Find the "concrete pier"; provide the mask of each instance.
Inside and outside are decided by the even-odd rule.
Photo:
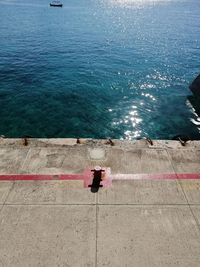
[[[86,266],[97,267],[110,266],[115,267],[150,266],[200,266],[200,141],[190,141],[184,146],[178,141],[153,140],[153,146],[145,140],[132,141],[80,139],[77,144],[77,139],[8,139],[0,138],[0,266],[4,267],[39,266],[51,267],[60,266]],[[103,182],[104,186],[96,193],[91,193],[90,189],[85,186],[90,178],[89,171],[97,165],[104,167],[107,173]]]

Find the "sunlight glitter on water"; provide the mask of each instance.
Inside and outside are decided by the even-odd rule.
[[[155,5],[159,3],[171,2],[173,0],[107,0],[109,1],[105,1],[109,4],[114,5],[118,5],[126,7],[139,7],[137,8],[145,7],[147,5]],[[179,0],[175,0],[177,1]]]
[[[200,31],[199,0],[123,0],[63,0],[64,8],[60,9],[49,8],[49,0],[13,0],[9,1],[0,0],[0,15],[1,19],[0,40],[0,134],[10,137],[19,137],[25,135],[36,137],[68,137],[113,138],[131,139],[145,137],[169,139],[178,134],[186,134],[195,138],[199,138],[199,120],[198,109],[190,107],[187,102],[192,94],[187,87],[199,72],[200,44]]]

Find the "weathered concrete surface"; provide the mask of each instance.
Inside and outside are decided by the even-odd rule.
[[[12,182],[2,181],[0,183],[0,204],[4,204],[5,201],[9,194],[9,192],[11,189],[13,185],[13,183]]]
[[[168,150],[168,152],[171,158],[171,161],[173,165],[175,171],[181,173],[192,173],[190,172],[196,173],[200,173],[200,150],[196,149],[186,149],[188,150],[183,149],[181,150],[174,149],[172,150]]]
[[[198,205],[193,205],[195,206],[191,206],[191,208],[195,218],[197,221],[199,228],[200,230],[200,206]]]
[[[114,146],[111,146],[107,140],[91,140],[81,139],[81,144],[76,144],[76,139],[28,139],[28,146],[24,146],[23,139],[4,139],[0,138],[0,174],[14,174],[18,173],[47,174],[76,173],[81,173],[87,168],[93,167],[96,165],[101,165],[105,167],[110,167],[113,174],[118,173],[161,173],[184,172],[189,173],[200,172],[200,141],[194,141],[190,142],[184,147],[177,141],[153,141],[153,146],[144,140],[134,141],[125,141],[113,140]]]
[[[6,204],[65,204],[96,204],[96,195],[91,193],[89,190],[83,190],[83,181],[15,181],[13,188],[6,200]]]
[[[154,207],[148,206],[144,207],[128,206],[100,206],[98,213],[99,222],[98,243],[98,266],[116,267],[125,266],[152,266],[156,267],[165,266],[186,266],[199,266],[200,258],[200,237],[199,230],[189,208],[182,206],[166,206]]]
[[[50,174],[71,173],[81,173],[88,165],[86,147],[74,148],[70,146],[62,149],[60,148],[31,148],[24,162],[22,168],[18,172],[25,173],[41,173],[46,174],[52,173]]]
[[[200,206],[200,180],[180,180],[180,183],[184,191],[186,197],[189,204],[199,204]]]
[[[187,204],[184,194],[180,185],[176,180],[126,180],[120,181],[122,180],[113,181],[111,188],[105,188],[104,190],[100,190],[98,198],[98,203],[103,204],[166,204]]]
[[[46,267],[65,266],[95,266],[95,238],[96,234],[95,225],[96,220],[95,215],[95,207],[90,205],[59,206],[51,206],[43,205],[33,206],[30,205],[26,206],[4,206],[1,212],[0,219],[0,266],[6,267],[9,266],[17,267],[28,266],[48,266]]]
[[[189,206],[188,202],[189,196],[187,192],[188,188],[185,184],[185,180],[180,181],[172,180],[145,180],[133,181],[114,181],[111,188],[101,189],[98,194],[92,194],[89,189],[84,189],[80,181],[24,181],[6,182],[3,200],[3,206],[0,205],[0,266],[6,267],[27,266],[33,267],[38,266],[48,267],[63,266],[90,266],[94,267],[111,266],[134,266],[139,267],[147,266],[151,267],[158,266],[190,266],[199,267],[200,257],[200,228],[197,223],[200,218],[200,205]],[[190,188],[196,188],[197,180],[190,180]],[[196,201],[200,199],[199,190],[193,197]]]
[[[97,194],[92,194],[89,189],[83,188],[83,181],[60,181],[22,181],[6,182],[0,181],[0,267],[19,267],[23,266],[36,267],[40,266],[45,267],[80,267],[101,267],[105,266],[120,267],[144,267],[181,266],[200,267],[200,185],[199,180],[113,180],[112,187],[108,188],[101,188]],[[130,142],[126,141],[113,140],[114,146],[110,145],[107,140],[89,140],[81,139],[81,144],[76,144],[76,139],[34,139],[28,140],[28,146],[24,146],[23,139],[0,139],[0,174],[49,174],[82,173],[85,169],[99,165],[111,168],[112,174],[125,174],[152,173],[158,174],[167,173],[200,173],[200,142],[196,141],[188,143],[184,148],[178,141],[152,141],[155,145],[151,146],[144,140]]]
[[[0,147],[0,174],[11,173],[17,173],[21,167],[27,154],[29,149],[27,148],[21,147],[20,149],[18,148],[6,147],[6,148],[2,147]]]

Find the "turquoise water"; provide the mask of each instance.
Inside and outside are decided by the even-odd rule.
[[[178,134],[185,134],[197,139],[200,139],[200,116],[195,111],[188,98],[191,94],[188,88],[189,84],[200,71],[200,0],[192,0],[155,1],[147,0],[63,0],[64,8],[49,8],[49,0],[0,0],[0,135],[11,137],[19,137],[25,135],[36,137],[70,137],[117,138],[132,139],[146,136],[169,139]]]

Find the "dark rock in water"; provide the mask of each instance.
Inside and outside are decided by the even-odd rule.
[[[196,78],[191,84],[189,87],[190,89],[196,97],[200,98],[200,73]]]

